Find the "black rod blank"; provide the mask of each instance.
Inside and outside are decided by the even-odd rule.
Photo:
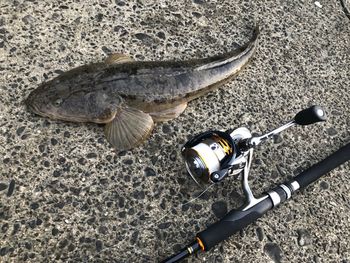
[[[303,188],[307,186],[321,177],[321,176],[326,174],[335,168],[339,166],[350,159],[350,143],[347,144],[323,160],[315,164],[292,179],[292,181],[297,181],[299,184],[301,188]]]

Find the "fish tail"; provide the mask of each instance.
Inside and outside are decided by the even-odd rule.
[[[251,41],[253,41],[253,42],[257,40],[257,39],[260,34],[260,28],[259,24],[256,24],[254,27],[252,35]]]
[[[246,50],[246,51],[251,49],[253,47],[251,46],[256,46],[258,38],[260,34],[260,28],[258,24],[257,23],[254,27],[251,38],[250,38],[248,42],[247,42],[243,45],[242,45],[240,49],[241,51]]]

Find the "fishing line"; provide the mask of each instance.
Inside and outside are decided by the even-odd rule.
[[[185,206],[190,204],[194,202],[198,199],[204,194],[213,186],[216,184],[212,184],[207,187],[201,192],[198,195],[186,202],[171,208],[172,209],[165,210],[167,211],[162,211],[163,215],[164,213],[165,215],[161,217],[161,218],[147,226],[147,228],[155,226],[155,225],[160,223],[163,219],[167,217],[171,211],[172,210],[177,210],[181,209]],[[143,228],[144,229],[139,229],[141,230],[145,229]]]
[[[181,207],[182,207],[193,202],[199,198],[213,186],[216,184],[212,184],[210,185],[200,193],[200,194],[189,201],[181,205]]]
[[[164,214],[161,218],[154,222],[151,222],[151,224],[146,224],[146,226],[144,227],[134,227],[129,224],[128,225],[130,230],[134,230],[143,231],[149,229],[154,229],[154,226],[158,224],[163,220],[169,215],[169,212],[174,209],[177,210],[181,209],[186,205],[188,205],[194,202],[198,199],[204,194],[212,187],[218,185],[216,184],[211,184],[207,187],[196,196],[188,201],[172,208],[162,212]],[[106,246],[106,248],[117,248],[121,249],[120,244],[116,244],[118,243],[115,244],[111,246]]]
[[[178,209],[182,209],[184,206],[192,203],[202,196],[205,193],[213,186],[216,184],[212,184],[210,185],[195,197],[190,200],[189,201],[174,207],[175,208],[169,209],[167,210],[169,211],[164,211],[165,215],[157,221],[153,223],[153,225],[157,224],[163,220],[163,219],[167,217],[168,213],[173,209],[178,210]]]

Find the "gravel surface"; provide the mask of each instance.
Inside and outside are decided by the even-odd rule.
[[[201,192],[186,174],[179,151],[182,144],[192,135],[210,129],[225,129],[245,126],[257,133],[276,127],[292,117],[297,111],[313,104],[320,104],[327,110],[328,122],[307,127],[295,127],[256,150],[250,180],[254,193],[261,193],[295,175],[349,142],[350,110],[350,20],[344,12],[344,4],[349,6],[348,1],[305,1],[265,1],[195,0],[191,1],[101,0],[84,1],[80,0],[43,1],[33,0],[0,0],[0,262],[156,262],[173,253],[192,240],[195,234],[241,203],[243,197],[238,180],[230,178],[213,187],[193,203],[182,205]],[[91,62],[101,61],[114,52],[127,54],[138,60],[155,60],[199,58],[221,53],[236,47],[248,39],[256,22],[262,29],[258,50],[252,62],[235,79],[220,89],[192,102],[179,118],[157,125],[150,139],[143,145],[131,151],[116,153],[105,140],[102,125],[70,123],[46,119],[30,113],[22,102],[42,81],[51,79],[66,70]],[[350,262],[350,174],[349,163],[335,170],[276,209],[211,251],[192,257],[189,262]]]

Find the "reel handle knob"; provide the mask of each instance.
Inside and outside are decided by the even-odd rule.
[[[214,172],[210,175],[210,177],[211,181],[215,183],[219,182],[225,178],[228,174],[229,172],[229,168],[224,168],[224,169]]]
[[[314,105],[297,113],[295,117],[294,116],[294,121],[296,124],[303,125],[307,125],[312,124],[317,122],[326,121],[326,114],[324,110],[319,106],[318,105]]]

